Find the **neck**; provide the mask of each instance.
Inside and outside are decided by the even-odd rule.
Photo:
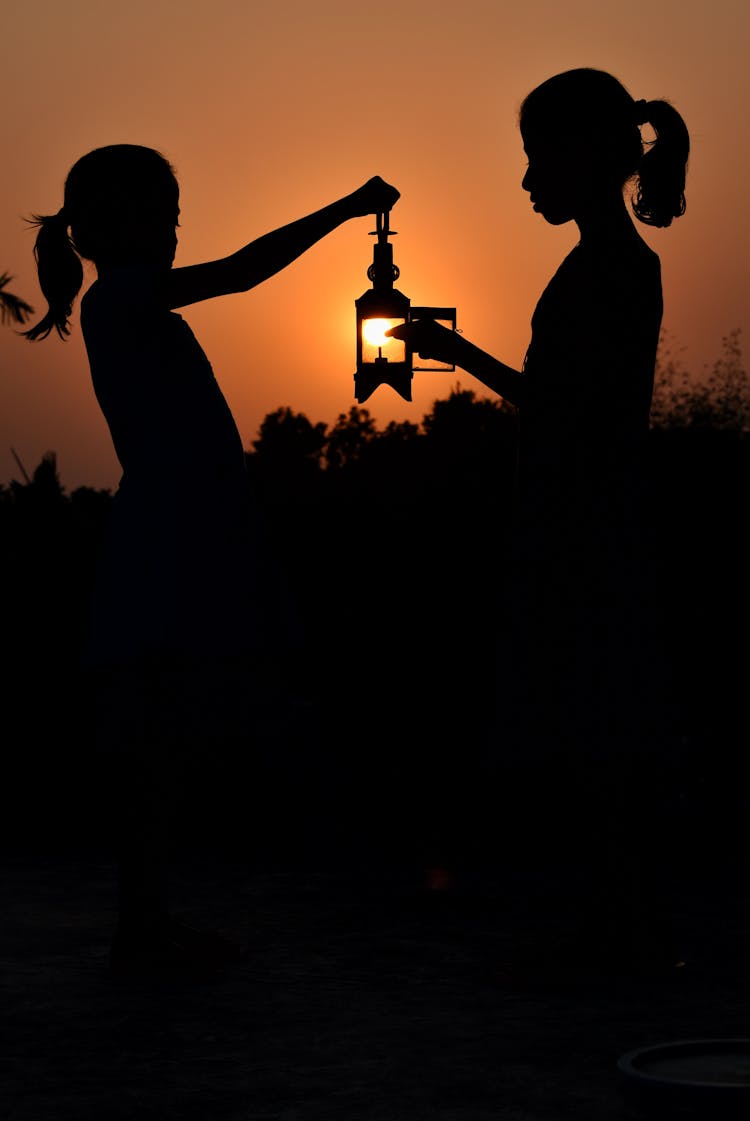
[[[637,235],[621,191],[604,197],[600,196],[581,209],[574,219],[580,233],[580,244],[584,245],[624,237]]]

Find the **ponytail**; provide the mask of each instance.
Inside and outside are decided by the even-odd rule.
[[[638,181],[632,205],[636,217],[646,224],[658,227],[668,227],[674,219],[685,214],[686,204],[684,191],[690,143],[688,130],[680,114],[665,100],[635,102],[636,123],[649,123],[655,131],[655,140],[646,143],[638,170]]]
[[[38,228],[34,251],[40,288],[48,304],[48,311],[38,323],[22,334],[31,341],[47,337],[54,328],[63,340],[70,332],[69,321],[73,303],[83,283],[83,268],[79,257],[74,248],[68,232],[68,219],[63,208],[57,214],[49,216],[34,215],[29,223]]]

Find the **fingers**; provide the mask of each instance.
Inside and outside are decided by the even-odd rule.
[[[436,337],[436,332],[440,331],[440,326],[433,321],[425,319],[395,325],[384,332],[385,335],[404,340],[410,340],[414,346],[420,343],[427,343],[427,341]]]
[[[400,192],[392,185],[388,183],[379,176],[373,176],[361,189],[361,193],[367,204],[368,213],[380,213],[390,210],[400,198]]]
[[[452,363],[452,356],[455,339],[454,332],[431,319],[426,318],[395,325],[383,332],[388,336],[405,341],[420,358]]]
[[[429,331],[421,322],[415,322],[399,324],[385,331],[385,335],[407,342],[411,347],[412,351],[417,353],[420,358],[427,359],[433,357]]]
[[[383,181],[384,194],[389,201],[389,209],[400,197],[400,192],[395,187]]]

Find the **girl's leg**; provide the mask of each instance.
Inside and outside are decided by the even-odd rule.
[[[111,836],[117,867],[118,918],[110,953],[110,966],[117,972],[211,972],[243,957],[243,948],[218,935],[193,930],[173,917],[169,912],[170,880],[169,873],[177,812],[185,787],[194,717],[185,688],[189,681],[176,667],[160,663],[132,673],[117,675],[100,694],[100,736],[103,748],[109,750],[109,779],[112,790]]]

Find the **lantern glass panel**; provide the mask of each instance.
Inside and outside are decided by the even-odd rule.
[[[384,335],[386,330],[406,322],[405,318],[394,318],[374,317],[361,320],[362,344],[362,363],[374,363],[379,360],[386,360],[390,363],[404,363],[406,356],[406,349],[404,341]]]

